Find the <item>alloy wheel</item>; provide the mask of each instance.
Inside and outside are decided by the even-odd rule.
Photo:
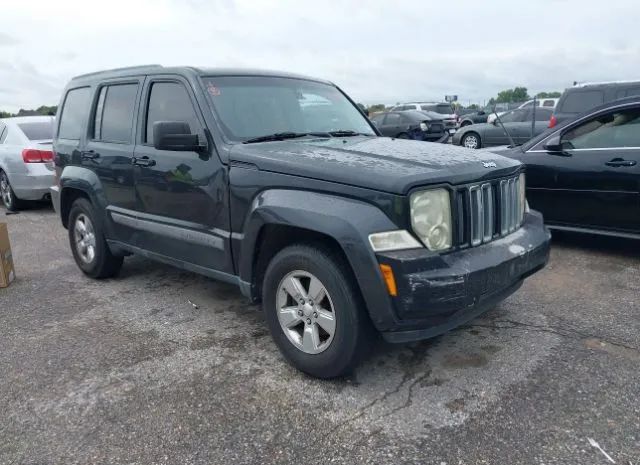
[[[82,213],[81,212],[76,219],[74,226],[74,236],[76,249],[82,261],[88,264],[94,260],[96,252],[96,242],[94,228],[92,223],[88,216]]]
[[[479,145],[479,141],[476,135],[466,135],[463,142],[464,147],[472,149],[477,149]]]
[[[0,173],[0,195],[4,204],[6,208],[11,208],[13,201],[12,193],[10,185],[7,177],[5,173]]]
[[[282,279],[278,287],[276,302],[276,308],[279,322],[282,329],[289,340],[295,347],[307,354],[319,354],[329,347],[333,339],[336,328],[335,310],[330,296],[326,288],[317,277],[307,271],[297,270],[289,273]]]

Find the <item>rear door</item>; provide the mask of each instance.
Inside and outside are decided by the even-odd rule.
[[[382,134],[389,137],[394,137],[402,132],[403,127],[402,118],[399,113],[387,113],[380,129]]]
[[[521,130],[528,111],[527,109],[517,109],[500,116],[500,121],[504,124],[501,124],[497,119],[492,123],[487,125],[484,134],[483,146],[505,145],[510,143],[509,138],[505,132],[505,128],[517,144],[520,137],[522,137],[522,131]]]
[[[135,192],[132,161],[135,143],[135,117],[138,107],[144,77],[135,77],[124,80],[107,81],[101,84],[97,89],[90,121],[89,132],[86,144],[81,153],[81,162],[83,166],[94,171],[100,180],[103,193],[107,203],[106,207],[110,211],[130,214],[140,208]],[[128,224],[119,224],[114,230],[113,238],[131,244],[136,230]]]
[[[547,221],[562,225],[620,231],[640,231],[640,106],[631,107],[627,106],[623,109],[609,110],[563,130],[561,137],[563,148],[561,152],[532,151],[525,154],[523,161],[527,164],[529,195],[532,207],[542,209]]]

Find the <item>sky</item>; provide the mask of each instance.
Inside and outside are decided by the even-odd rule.
[[[58,103],[61,91],[69,79],[78,74],[117,67],[147,64],[264,68],[300,73],[333,81],[357,101],[367,104],[423,100],[443,100],[446,94],[457,94],[462,104],[483,103],[502,89],[525,85],[531,94],[541,91],[563,90],[575,81],[588,81],[640,79],[640,37],[636,32],[640,9],[639,0],[471,0],[442,1],[424,0],[336,0],[108,0],[22,0],[18,2],[2,1],[0,21],[0,110],[13,111]]]

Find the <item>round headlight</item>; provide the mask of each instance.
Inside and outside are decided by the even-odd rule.
[[[431,250],[437,251],[449,249],[452,243],[451,210],[450,193],[445,189],[433,189],[412,194],[410,199],[411,209],[411,221],[413,230],[425,245]]]

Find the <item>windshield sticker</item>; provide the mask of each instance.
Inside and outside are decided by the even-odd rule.
[[[221,93],[220,89],[216,87],[213,83],[209,83],[207,86],[207,90],[210,95],[213,96],[219,96]]]

